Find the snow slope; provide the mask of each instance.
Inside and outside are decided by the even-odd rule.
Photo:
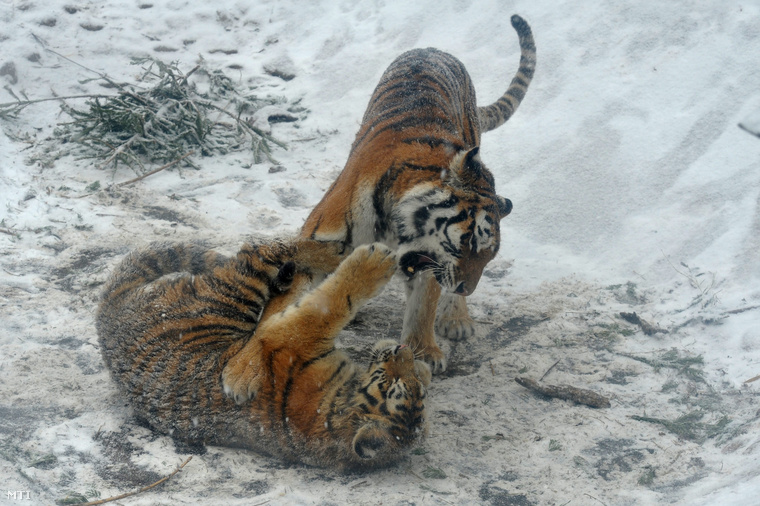
[[[249,236],[294,233],[342,167],[369,97],[385,67],[407,48],[433,46],[451,52],[466,64],[483,105],[500,96],[516,69],[519,50],[508,16],[518,12],[532,24],[538,51],[537,73],[524,102],[508,124],[484,136],[481,156],[495,174],[499,192],[512,200],[516,209],[502,224],[503,246],[470,301],[480,333],[467,343],[450,343],[450,370],[431,385],[431,436],[422,448],[395,468],[370,474],[342,476],[236,450],[210,447],[164,485],[122,502],[126,504],[177,504],[223,499],[230,504],[753,504],[760,489],[760,421],[757,409],[760,363],[760,140],[736,124],[756,124],[760,105],[760,7],[756,1],[575,1],[417,0],[202,2],[5,1],[0,2],[0,102],[109,91],[99,87],[96,72],[130,82],[140,70],[127,64],[132,56],[151,55],[192,68],[199,56],[263,95],[280,96],[309,110],[299,122],[272,125],[272,133],[290,147],[274,153],[285,171],[273,173],[244,153],[196,159],[202,170],[168,170],[128,187],[105,189],[135,176],[126,169],[112,170],[69,157],[57,158],[49,140],[56,122],[64,120],[55,101],[30,106],[15,120],[0,120],[0,371],[0,503],[8,490],[29,491],[32,502],[48,504],[74,494],[106,498],[152,483],[182,462],[189,451],[137,424],[117,394],[100,357],[92,319],[100,287],[112,266],[130,249],[154,240],[204,238],[231,253]],[[367,307],[341,338],[358,359],[378,336],[398,336],[401,322],[400,287],[394,286]],[[545,382],[595,389],[611,397],[613,407],[599,410],[534,395],[513,382],[515,376],[543,377]],[[647,335],[618,316],[633,311],[667,332]],[[264,72],[271,67],[290,69],[297,77],[287,82]],[[87,190],[97,180],[103,190]]]

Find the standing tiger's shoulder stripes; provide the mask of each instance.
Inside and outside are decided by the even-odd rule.
[[[520,16],[514,15],[510,21],[519,38],[520,50],[519,66],[507,89],[497,101],[490,105],[478,107],[472,81],[464,65],[452,55],[434,48],[414,49],[403,53],[392,62],[382,76],[370,99],[344,169],[305,221],[300,236],[318,240],[343,242],[347,250],[375,241],[382,242],[397,251],[402,273],[406,275],[407,301],[402,332],[405,342],[418,349],[437,373],[446,369],[446,359],[435,339],[435,331],[449,338],[464,338],[474,334],[474,325],[463,298],[475,290],[485,266],[499,251],[501,238],[499,222],[513,210],[511,201],[497,194],[493,176],[480,158],[481,133],[495,129],[509,119],[522,101],[534,75],[536,63],[536,48],[530,26]]]
[[[396,461],[426,433],[425,388],[431,379],[429,370],[406,346],[383,342],[375,346],[368,369],[361,368],[334,346],[334,339],[362,304],[381,289],[395,270],[396,261],[391,251],[379,244],[358,249],[342,262],[342,244],[301,240],[244,246],[235,257],[227,258],[196,244],[157,243],[127,256],[107,282],[95,320],[104,359],[122,393],[128,398],[137,416],[159,431],[190,443],[242,447],[314,465],[347,469],[380,467]],[[333,271],[332,275],[312,290],[311,283]]]

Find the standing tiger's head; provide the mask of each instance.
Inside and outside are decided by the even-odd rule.
[[[360,458],[359,462],[372,462],[372,466],[397,458],[399,453],[408,449],[419,441],[427,433],[427,423],[425,407],[426,387],[430,384],[431,374],[429,367],[423,361],[415,360],[413,351],[407,345],[401,345],[389,340],[382,340],[375,345],[367,372],[363,375],[357,398],[359,412],[355,420],[356,431],[352,444],[353,452]]]
[[[403,196],[395,207],[392,216],[399,242],[398,250],[402,272],[410,278],[425,270],[431,270],[442,289],[464,296],[471,294],[475,290],[485,265],[497,255],[500,244],[499,221],[511,212],[512,204],[509,199],[496,195],[493,176],[480,160],[479,147],[462,151],[454,157],[449,167],[442,167],[440,179],[419,185]]]

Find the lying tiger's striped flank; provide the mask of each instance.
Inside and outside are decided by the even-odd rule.
[[[302,237],[325,241],[341,241],[348,250],[377,240],[397,250],[403,273],[407,275],[407,303],[402,334],[407,343],[419,350],[436,371],[445,370],[446,360],[434,338],[435,313],[440,291],[444,292],[439,308],[438,332],[449,338],[467,337],[475,331],[463,297],[473,292],[485,266],[496,254],[500,245],[499,221],[511,212],[512,202],[496,194],[494,178],[479,158],[480,135],[501,125],[511,117],[524,97],[535,71],[536,51],[530,26],[516,14],[510,21],[518,34],[521,51],[519,67],[506,92],[493,104],[478,108],[472,82],[463,64],[452,55],[433,48],[411,50],[399,56],[385,71],[371,98],[344,169],[307,219],[301,231]]]
[[[348,257],[332,276],[304,296],[313,279],[336,269],[340,260],[340,244],[299,240],[294,242],[244,246],[235,258],[228,259],[197,244],[158,243],[129,255],[116,269],[105,288],[96,319],[103,357],[121,391],[130,401],[137,415],[157,430],[192,443],[242,447],[280,456],[286,460],[347,469],[388,465],[419,440],[426,428],[424,407],[425,387],[431,376],[424,363],[416,362],[410,348],[384,341],[374,351],[369,369],[365,372],[334,347],[333,340],[363,302],[383,286],[395,270],[395,257],[383,246],[361,248]],[[244,384],[254,399],[230,399],[225,392],[225,384]]]

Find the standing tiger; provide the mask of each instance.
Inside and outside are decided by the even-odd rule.
[[[410,347],[382,340],[374,346],[368,369],[360,368],[334,346],[334,339],[364,302],[376,294],[396,271],[397,260],[391,249],[381,244],[359,247],[341,263],[337,244],[299,239],[293,242],[246,246],[231,260],[194,244],[157,244],[129,255],[115,270],[105,288],[96,319],[103,357],[121,391],[127,396],[137,415],[157,430],[192,443],[242,447],[313,465],[346,469],[382,467],[398,459],[426,433],[426,419],[424,401],[431,374],[425,362],[415,361]],[[241,388],[247,394],[231,399],[222,382]],[[313,289],[312,277],[333,273]]]
[[[480,134],[498,127],[509,119],[522,100],[534,73],[536,51],[530,27],[521,17],[513,15],[510,22],[518,34],[521,53],[519,69],[504,95],[488,107],[477,107],[474,88],[464,65],[453,56],[432,48],[412,50],[399,56],[384,73],[371,98],[344,169],[309,216],[301,230],[301,236],[324,241],[341,241],[347,250],[378,240],[397,250],[401,269],[406,276],[407,304],[401,333],[405,341],[432,365],[434,372],[446,370],[445,356],[435,341],[434,330],[446,337],[457,339],[471,336],[475,330],[463,297],[473,292],[487,263],[495,257],[500,245],[499,221],[511,212],[511,202],[495,193],[494,178],[479,158]],[[435,319],[436,307],[440,312],[437,325]]]

